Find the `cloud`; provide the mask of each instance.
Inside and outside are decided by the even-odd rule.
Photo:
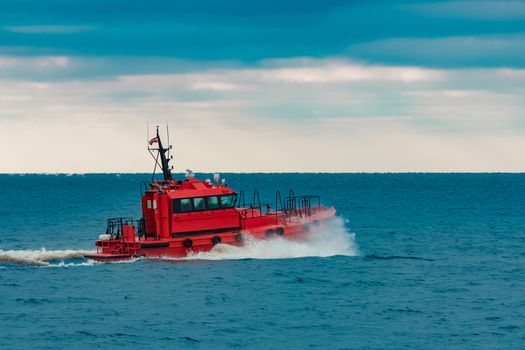
[[[88,80],[82,79],[36,81],[0,78],[0,148],[9,149],[17,143],[16,151],[0,153],[0,172],[38,172],[150,171],[150,161],[144,149],[146,122],[170,123],[173,131],[177,169],[193,168],[199,171],[464,171],[525,171],[525,103],[522,98],[525,84],[525,71],[508,68],[465,70],[370,65],[335,58],[325,59],[298,58],[300,59],[262,61],[257,67],[199,68],[184,72],[165,74],[128,74]],[[4,59],[4,69],[23,68],[30,62]],[[52,66],[37,69],[61,71],[62,67]],[[119,155],[118,160],[107,156],[108,149]],[[35,57],[33,62],[47,62],[44,57]],[[78,63],[71,57],[68,68]],[[83,67],[89,66],[89,60],[83,59]],[[74,145],[74,152],[63,144]]]
[[[496,1],[491,1],[487,0],[481,1],[449,1],[426,3],[420,3],[410,4],[402,6],[403,9],[430,17],[447,18],[455,18],[481,20],[498,20],[502,21],[511,20],[520,20],[525,19],[525,3],[522,1],[508,1],[504,0]]]
[[[91,31],[97,28],[93,26],[81,25],[25,25],[21,26],[8,26],[0,27],[0,29],[10,32],[16,33],[29,34],[73,34]]]
[[[360,64],[354,64],[344,61],[322,62],[316,66],[306,67],[273,69],[269,69],[263,72],[262,79],[269,82],[304,83],[330,83],[360,81],[383,81],[387,80],[405,82],[411,82],[425,80],[432,80],[439,79],[439,72],[435,70],[425,69],[414,67],[397,67],[375,66],[368,66]]]
[[[525,120],[525,105],[521,100],[518,93],[497,93],[493,91],[475,90],[433,90],[429,91],[417,90],[403,93],[408,97],[418,99],[413,108],[413,114],[418,116],[417,123],[423,125],[427,123],[455,133],[471,133],[488,131],[499,132],[515,129],[517,121]]]
[[[202,82],[197,82],[191,85],[191,89],[197,91],[207,91],[205,90],[214,91],[229,91],[238,89],[237,85],[226,82],[210,81],[200,81]]]
[[[232,78],[238,81],[255,81],[273,83],[312,84],[339,83],[357,81],[387,81],[412,82],[440,79],[440,71],[411,66],[397,66],[369,65],[344,59],[320,59],[302,58],[265,60],[256,66],[243,66],[237,63],[219,62],[214,63],[210,66],[195,64],[187,64],[187,62],[175,59],[152,59],[148,64],[142,60],[141,66],[152,64],[158,64],[165,69],[160,68],[161,74],[157,73],[158,67],[152,71],[140,67],[134,63],[121,64],[120,59],[113,62],[113,58],[104,59],[93,57],[50,56],[29,57],[21,56],[0,56],[0,68],[9,66],[9,70],[0,71],[0,77],[6,78],[21,79],[27,78],[37,79],[54,78],[59,77],[65,80],[74,80],[85,76],[86,70],[93,77],[124,76],[128,77],[139,76],[149,77],[157,82],[167,82],[173,79],[197,79],[193,86],[193,90],[208,90],[219,91],[236,89],[236,85],[222,79],[225,72]],[[207,75],[212,80],[203,82],[203,74]],[[180,65],[187,67],[182,71]],[[49,68],[58,68],[50,72]],[[191,74],[196,71],[200,72],[196,75]]]
[[[0,70],[8,70],[6,69],[15,70],[19,69],[24,70],[29,69],[34,71],[37,70],[44,70],[51,69],[55,68],[62,69],[68,66],[70,62],[70,58],[66,56],[55,56],[33,57],[0,56]],[[0,71],[0,75],[3,73]]]
[[[373,62],[377,61],[402,62],[425,66],[482,67],[486,66],[505,67],[521,66],[525,65],[525,33],[513,35],[490,35],[468,36],[456,36],[436,38],[398,38],[384,39],[351,46],[347,51],[349,55],[360,58],[365,58]]]
[[[255,119],[244,114],[238,121],[221,111],[209,116],[204,125],[181,123],[180,108],[163,111],[162,120],[171,123],[176,171],[192,168],[199,173],[210,173],[214,171],[260,171],[264,172],[327,171],[335,172],[436,171],[523,171],[525,165],[523,152],[525,141],[522,134],[515,132],[458,133],[436,132],[387,117],[367,119],[340,118],[327,120],[312,130],[273,120],[255,123]],[[145,149],[145,116],[138,113],[146,111],[156,115],[163,108],[148,108],[122,110],[126,118],[105,120],[109,116],[114,116],[118,109],[99,108],[100,118],[78,118],[79,111],[68,121],[24,121],[11,124],[1,121],[0,128],[8,127],[9,134],[3,135],[0,144],[4,148],[17,143],[15,152],[3,152],[0,156],[1,172],[147,172],[151,170],[151,160]],[[67,113],[75,109],[66,109],[56,112]],[[74,145],[74,153],[70,148],[63,145]],[[115,157],[108,156],[108,152],[119,155]],[[20,155],[32,155],[28,159]]]

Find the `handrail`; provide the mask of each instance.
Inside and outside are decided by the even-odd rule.
[[[238,207],[246,206],[245,205],[245,195],[243,190],[241,190],[238,195]],[[242,205],[241,203],[242,201]]]
[[[283,199],[279,190],[275,192],[275,206],[272,212],[270,203],[261,202],[259,192],[257,188],[255,188],[253,194],[253,199],[252,203],[246,203],[243,190],[239,192],[237,208],[241,209],[240,214],[243,219],[249,219],[263,216],[264,215],[275,215],[277,225],[279,222],[279,216],[284,217],[286,221],[295,218],[300,219],[300,218],[310,216],[317,211],[317,208],[320,207],[320,196],[316,195],[306,195],[296,196],[292,188],[288,191],[288,196]],[[313,203],[317,204],[317,206],[311,204]]]
[[[258,189],[256,188],[254,189],[253,200],[253,204],[258,204],[260,208],[261,204],[261,203]]]
[[[275,212],[282,212],[284,213],[283,209],[283,205],[280,191],[276,191],[276,196]],[[276,225],[278,222],[277,216],[276,215]]]
[[[106,234],[110,235],[111,239],[119,239],[123,238],[124,229],[123,228],[124,225],[129,225],[137,228],[137,232],[139,236],[144,235],[145,231],[145,222],[143,218],[137,220],[127,217],[119,217],[117,218],[111,218],[107,219]]]
[[[289,197],[286,197],[284,201],[285,202],[285,206],[284,210],[288,218],[295,217],[301,218],[304,216],[311,216],[313,211],[312,206],[312,200],[317,201],[317,207],[321,206],[320,205],[320,196],[316,195],[309,195],[295,196],[293,190],[289,190]]]

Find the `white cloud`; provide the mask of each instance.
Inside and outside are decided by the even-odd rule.
[[[258,68],[202,69],[189,73],[162,75],[126,75],[104,80],[36,81],[0,80],[0,148],[14,151],[0,153],[0,172],[36,172],[150,171],[150,160],[145,148],[145,122],[169,122],[172,127],[177,169],[191,168],[199,171],[525,171],[525,104],[522,100],[525,77],[522,70],[505,69],[435,70],[413,67],[394,67],[367,65],[341,60],[292,60],[260,64]],[[46,70],[61,70],[56,64]]]
[[[12,69],[18,70],[27,69],[34,70],[54,68],[57,68],[61,69],[67,67],[70,63],[70,58],[66,56],[54,56],[26,57],[4,56],[0,56],[0,75],[2,72],[2,70],[14,70]]]
[[[194,90],[202,90],[225,91],[234,90],[238,88],[233,82],[224,80],[225,76],[236,81],[276,83],[310,84],[321,83],[340,83],[358,81],[386,81],[411,82],[437,80],[441,78],[440,70],[408,66],[393,66],[369,65],[342,59],[303,59],[264,61],[258,68],[226,68],[210,69],[202,68],[186,72],[144,74],[131,72],[122,74],[121,78],[129,81],[140,79],[147,84],[170,84],[174,82],[183,80],[192,84]],[[46,73],[45,77],[53,78],[48,69],[55,68],[62,70],[66,68],[72,69],[70,79],[76,79],[78,75],[82,76],[82,71],[93,71],[94,67],[102,67],[101,76],[108,75],[104,70],[109,68],[98,58],[80,58],[64,56],[40,56],[36,57],[0,56],[0,69],[9,67],[9,72],[0,70],[1,75],[19,80],[19,76],[6,74],[10,72],[28,70],[33,74],[38,74],[39,70]]]
[[[309,67],[269,69],[262,72],[262,80],[269,82],[308,83],[330,83],[372,80],[381,81],[388,80],[404,82],[412,82],[424,80],[434,80],[440,78],[440,73],[436,70],[426,69],[414,67],[399,67],[369,66],[341,61],[335,61],[321,64],[316,66]]]
[[[202,82],[197,82],[191,85],[191,89],[195,90],[196,91],[204,91],[208,90],[213,91],[229,91],[237,89],[238,87],[237,85],[225,82],[211,81],[200,81]]]
[[[121,76],[120,80],[128,83],[162,89],[171,86],[183,84],[190,84],[193,90],[206,90],[223,91],[238,90],[241,83],[245,88],[251,84],[257,83],[276,84],[286,83],[295,84],[319,84],[342,83],[366,81],[372,81],[413,82],[439,80],[442,74],[439,70],[414,67],[393,67],[362,64],[344,60],[309,60],[298,67],[289,67],[283,68],[263,66],[256,69],[251,68],[241,69],[215,69],[200,71],[196,73],[172,74],[142,74]]]
[[[71,34],[89,31],[97,29],[96,27],[84,25],[29,25],[27,26],[6,26],[0,28],[6,31],[17,33],[30,34]]]

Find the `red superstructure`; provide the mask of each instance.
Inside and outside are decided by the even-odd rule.
[[[99,261],[123,260],[138,257],[182,257],[192,253],[211,250],[218,243],[242,245],[248,235],[258,239],[267,239],[278,236],[288,239],[300,239],[312,226],[316,226],[335,215],[335,209],[322,206],[318,196],[295,196],[292,190],[287,197],[282,199],[280,193],[276,193],[274,209],[271,205],[260,202],[258,191],[254,190],[254,201],[246,205],[243,191],[239,194],[226,186],[224,180],[220,183],[219,174],[215,174],[213,182],[209,180],[203,181],[195,179],[192,172],[188,169],[185,180],[176,180],[172,178],[168,152],[171,148],[163,148],[157,128],[157,136],[149,142],[158,144],[158,149],[147,148],[151,151],[157,151],[156,163],[162,170],[164,179],[160,181],[153,179],[149,185],[145,185],[142,200],[142,218],[138,220],[123,218],[109,219],[106,231],[96,242],[97,252],[85,257]]]

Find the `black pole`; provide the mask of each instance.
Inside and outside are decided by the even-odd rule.
[[[160,137],[159,132],[157,126],[157,136],[159,148],[159,152],[161,159],[161,163],[163,174],[164,180],[167,181],[172,180],[172,176],[171,171],[169,164],[169,159],[167,159],[166,154],[168,150],[168,148],[163,148]]]

